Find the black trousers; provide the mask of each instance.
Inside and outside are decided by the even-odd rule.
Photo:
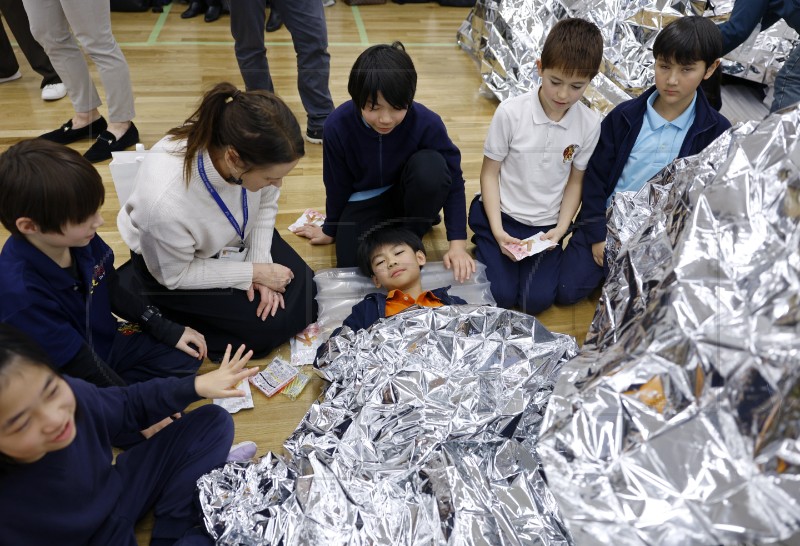
[[[336,234],[336,247],[337,267],[353,267],[357,265],[357,250],[360,239],[363,234],[378,224],[393,219],[401,219],[407,227],[421,237],[430,230],[438,212],[442,209],[450,190],[451,176],[444,157],[434,150],[420,150],[411,156],[404,167],[400,181],[381,195],[362,201],[348,202],[340,217]]]
[[[142,256],[131,253],[136,280],[140,287],[127,287],[140,292],[162,311],[164,316],[178,323],[192,327],[204,335],[208,346],[209,358],[220,361],[227,344],[232,344],[234,351],[241,343],[252,349],[256,358],[263,357],[298,333],[317,318],[316,288],[313,281],[313,272],[300,256],[274,230],[271,251],[273,262],[290,268],[295,275],[284,293],[285,309],[279,309],[275,316],[262,321],[255,313],[260,299],[257,294],[253,302],[248,301],[246,291],[234,289],[170,290],[159,284],[149,272]]]
[[[61,83],[61,79],[56,72],[43,48],[34,38],[31,32],[29,21],[21,0],[0,0],[0,11],[3,15],[20,48],[26,57],[31,67],[43,77],[41,87],[51,84]],[[20,69],[8,37],[1,23],[0,26],[0,77],[10,77]]]

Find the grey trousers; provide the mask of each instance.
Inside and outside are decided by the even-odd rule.
[[[328,50],[327,28],[324,9],[320,0],[271,0],[271,7],[279,12],[291,36],[297,58],[299,95],[308,117],[308,129],[320,129],[326,118],[333,110],[333,103],[329,89],[330,57]],[[261,89],[275,92],[266,55],[264,28],[266,19],[264,0],[235,0],[230,3],[231,30],[235,43],[236,58],[247,90]]]
[[[64,84],[76,112],[89,112],[103,104],[91,79],[88,66],[78,43],[79,42],[98,69],[105,90],[109,113],[108,118],[110,122],[123,122],[132,120],[135,114],[133,94],[128,66],[125,58],[111,31],[109,0],[22,0],[30,21],[32,35],[43,47]]]
[[[30,30],[30,24],[21,0],[0,0],[0,11],[3,15],[20,48],[33,69],[43,77],[41,87],[52,84],[62,83],[59,77],[47,55],[39,43],[33,37]],[[15,56],[10,42],[4,28],[0,24],[0,77],[10,77],[19,70],[19,65]]]

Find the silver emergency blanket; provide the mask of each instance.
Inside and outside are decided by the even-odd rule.
[[[740,544],[800,541],[800,242],[800,111],[795,108],[728,132],[698,156],[675,162],[636,195],[618,195],[608,219],[611,272],[582,352],[564,367],[546,412],[537,448],[551,489],[576,544],[655,545]]]
[[[601,71],[593,80],[583,98],[586,103],[599,112],[606,113],[619,103],[636,96],[654,83],[652,45],[660,29],[674,19],[686,15],[712,16],[717,23],[726,20],[733,6],[733,0],[715,1],[713,10],[703,1],[680,0],[675,2],[660,0],[617,1],[599,0],[577,0],[568,2],[551,0],[478,0],[457,33],[458,44],[478,62],[483,81],[482,92],[501,100],[522,94],[538,85],[539,79],[535,66],[549,29],[559,20],[569,17],[579,17],[594,22],[602,31],[605,47]],[[732,75],[770,84],[798,38],[796,33],[782,21],[762,33],[754,36],[728,55],[723,62],[723,70]]]
[[[553,497],[545,484],[534,448],[544,410],[561,366],[578,352],[574,338],[549,332],[531,316],[490,306],[463,305],[405,311],[355,334],[348,329],[329,342],[327,354],[318,361],[319,372],[331,383],[284,446],[289,456],[268,454],[255,464],[230,464],[201,478],[198,483],[207,530],[222,544],[407,545],[561,545],[570,543]]]

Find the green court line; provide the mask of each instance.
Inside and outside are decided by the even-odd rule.
[[[360,11],[357,5],[353,5],[351,8],[362,46],[368,46],[369,42],[365,26],[361,17]]]
[[[149,37],[148,36],[147,44],[150,45],[156,44],[158,37],[166,22],[167,17],[170,11],[173,4],[171,3],[164,6],[163,11],[158,18]]]

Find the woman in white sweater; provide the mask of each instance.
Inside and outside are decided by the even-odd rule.
[[[274,229],[282,178],[292,170],[304,153],[304,144],[297,120],[282,100],[267,91],[241,92],[229,83],[220,83],[206,93],[197,111],[181,126],[171,130],[146,156],[137,174],[135,189],[117,217],[120,234],[131,249],[134,270],[145,294],[170,318],[191,326],[205,335],[210,358],[221,358],[227,344],[244,344],[261,357],[316,320],[315,288],[311,269]]]

